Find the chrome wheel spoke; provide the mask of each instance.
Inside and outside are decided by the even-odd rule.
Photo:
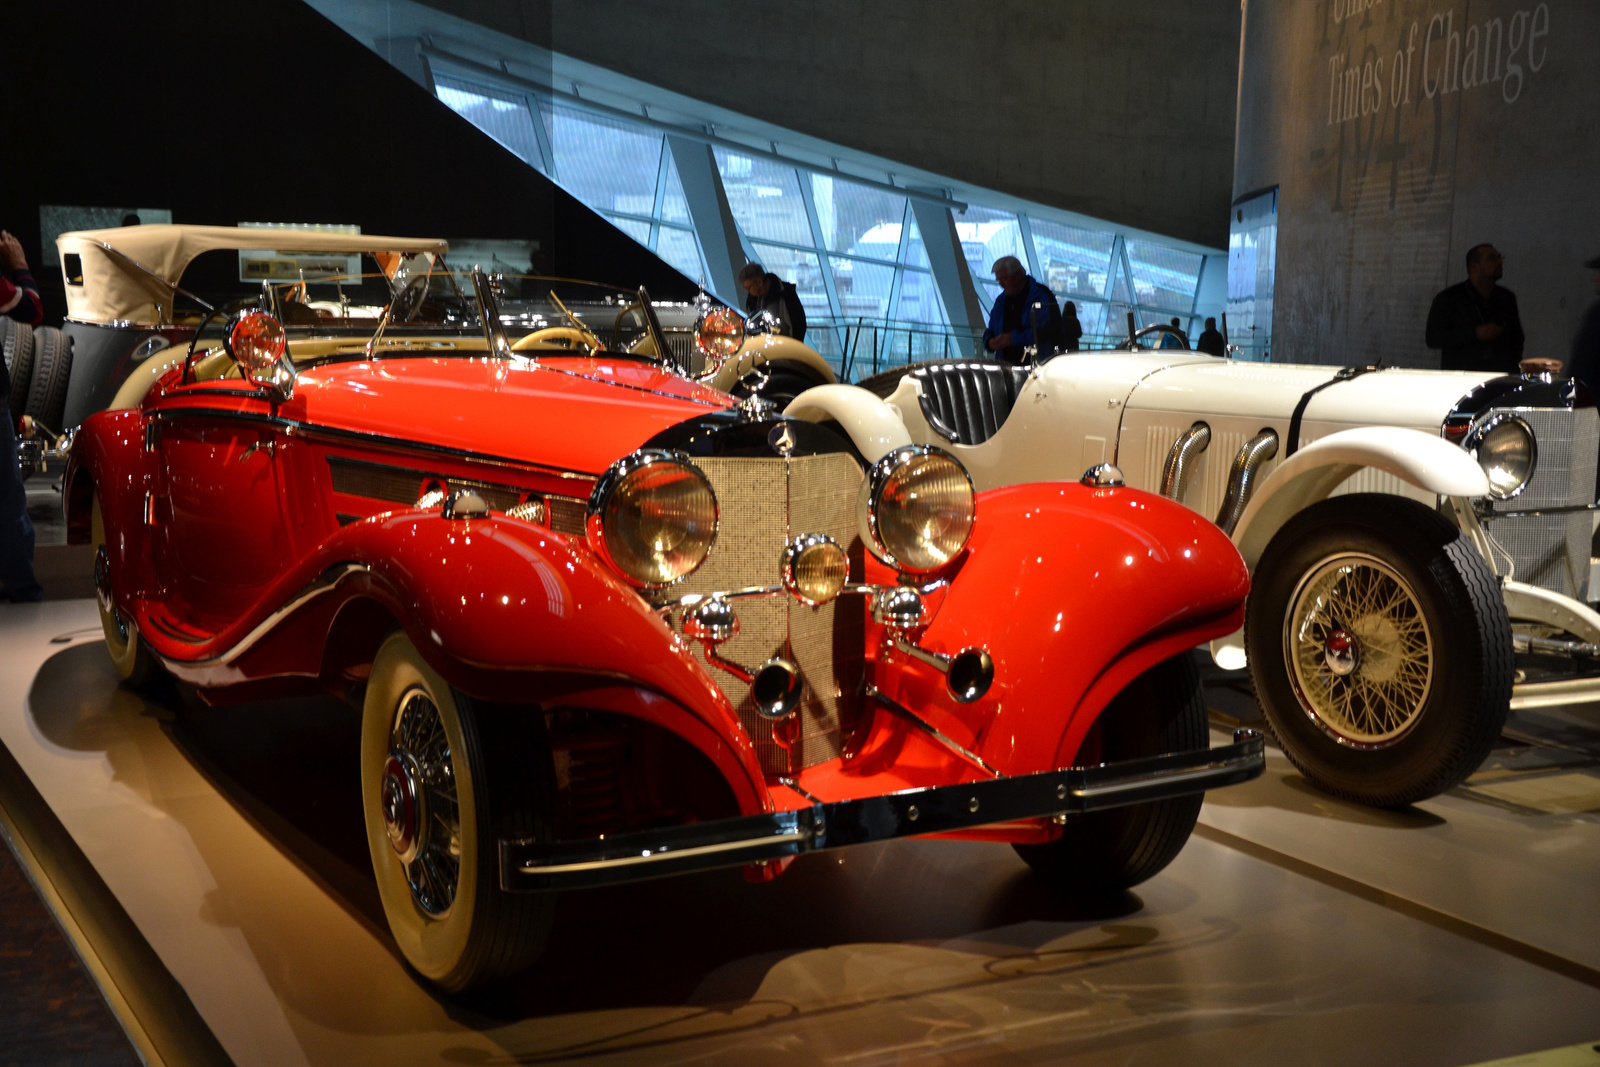
[[[1361,553],[1341,553],[1325,558],[1307,572],[1291,595],[1285,629],[1285,658],[1297,696],[1314,723],[1342,743],[1358,747],[1381,747],[1394,742],[1413,727],[1429,696],[1434,674],[1431,634],[1415,593],[1397,571],[1378,558]]]
[[[426,691],[414,687],[401,696],[390,735],[391,758],[406,772],[404,776],[417,799],[417,823],[412,829],[416,837],[415,851],[402,854],[401,860],[415,904],[424,912],[437,918],[448,912],[455,899],[460,877],[460,816],[452,754],[439,710]]]

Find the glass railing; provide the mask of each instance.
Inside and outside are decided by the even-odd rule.
[[[944,325],[864,317],[832,317],[810,316],[805,341],[829,361],[842,382],[853,382],[895,367],[932,360],[971,357],[978,351],[982,332],[959,329]]]

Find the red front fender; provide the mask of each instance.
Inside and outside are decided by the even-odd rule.
[[[1249,586],[1248,570],[1228,538],[1211,522],[1175,502],[1134,489],[1091,489],[1072,482],[1013,486],[981,494],[969,553],[921,642],[926,648],[951,655],[969,646],[987,647],[995,663],[995,682],[986,697],[971,705],[955,704],[937,674],[915,663],[887,673],[884,688],[906,707],[927,709],[932,722],[1006,774],[1033,773],[1069,763],[1098,713],[1122,687],[1155,662],[1238,628]]]

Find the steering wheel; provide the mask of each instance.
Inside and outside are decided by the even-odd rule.
[[[403,290],[392,299],[390,315],[391,320],[401,322],[411,322],[425,301],[429,286],[429,274],[419,274],[409,279]]]
[[[1128,350],[1188,349],[1188,344],[1182,331],[1167,323],[1149,325],[1137,330],[1132,338],[1119,347]],[[1148,339],[1156,336],[1160,339],[1152,343]]]

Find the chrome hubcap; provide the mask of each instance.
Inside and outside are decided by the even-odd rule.
[[[411,864],[417,858],[419,841],[418,828],[427,821],[422,809],[423,795],[419,791],[414,770],[392,754],[386,765],[380,787],[382,811],[389,840],[402,864]]]
[[[1431,635],[1418,598],[1402,576],[1378,558],[1362,553],[1342,553],[1326,558],[1308,571],[1291,595],[1284,636],[1284,650],[1292,684],[1305,712],[1319,728],[1342,744],[1358,748],[1380,748],[1395,743],[1415,726],[1431,691],[1434,669]]]
[[[425,691],[414,687],[401,696],[390,735],[390,754],[377,787],[387,836],[404,871],[415,903],[425,913],[436,918],[450,911],[459,883],[461,851],[459,815],[452,755],[439,711]]]

